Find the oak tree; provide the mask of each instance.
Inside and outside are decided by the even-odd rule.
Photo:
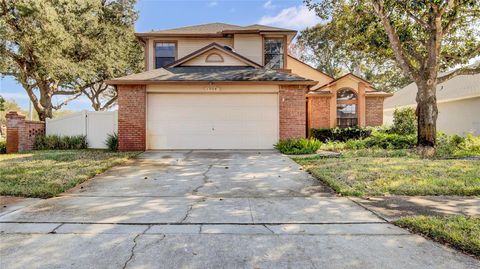
[[[379,60],[394,60],[398,66],[407,77],[416,84],[418,88],[416,98],[417,106],[416,110],[418,125],[418,134],[417,144],[423,155],[433,155],[436,144],[436,122],[438,115],[436,99],[436,88],[437,84],[458,75],[473,74],[480,73],[480,66],[467,65],[470,60],[480,55],[480,0],[405,0],[401,1],[391,0],[323,0],[319,1],[305,0],[306,4],[311,8],[323,19],[327,21],[334,19],[342,21],[346,25],[344,34],[345,40],[350,49],[364,53]],[[439,77],[439,71],[452,70],[445,75]]]
[[[106,76],[126,73],[136,68],[125,67],[124,57],[115,54],[124,51],[125,46],[134,44],[133,25],[137,15],[133,8],[134,0],[71,0],[67,1],[53,0],[38,1],[20,0],[13,1],[7,0],[0,0],[0,74],[13,76],[21,84],[27,93],[41,121],[53,117],[53,110],[59,109],[70,101],[82,95],[83,91],[96,83],[100,83]],[[118,59],[123,64],[111,64]],[[54,105],[54,99],[59,101]],[[129,53],[135,49],[125,51]]]

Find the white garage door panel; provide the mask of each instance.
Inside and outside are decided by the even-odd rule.
[[[153,149],[270,149],[278,140],[278,94],[148,94],[147,134],[148,148]]]

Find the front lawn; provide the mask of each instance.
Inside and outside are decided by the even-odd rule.
[[[480,257],[480,218],[476,217],[453,216],[449,217],[438,217],[417,216],[413,217],[406,217],[398,220],[394,223],[413,232],[421,234],[441,243],[446,243],[456,248]]]
[[[304,166],[307,171],[342,195],[353,196],[369,196],[393,194],[398,195],[462,195],[467,196],[480,195],[480,160],[439,160],[423,159],[411,156],[407,152],[403,152],[402,157],[391,157],[387,158],[381,157],[360,157],[368,154],[352,154],[339,158],[294,159],[300,164]]]
[[[54,196],[69,189],[106,170],[125,161],[139,153],[133,152],[122,153],[114,152],[109,152],[101,150],[47,150],[43,151],[34,151],[26,153],[16,154],[0,155],[0,195],[5,195],[46,198]]]

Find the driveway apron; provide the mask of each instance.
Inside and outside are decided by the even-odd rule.
[[[367,268],[480,268],[478,260],[410,233],[389,223],[345,197],[338,197],[287,157],[273,151],[154,151],[143,153],[136,159],[108,171],[58,197],[42,201],[0,217],[0,268]]]

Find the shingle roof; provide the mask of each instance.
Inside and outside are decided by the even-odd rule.
[[[147,84],[151,82],[180,82],[184,81],[193,82],[220,82],[224,81],[235,82],[262,82],[266,81],[277,82],[298,82],[302,84],[314,84],[317,82],[293,74],[269,69],[238,66],[225,66],[221,67],[215,66],[189,66],[187,67],[182,67],[162,68],[122,77],[108,81],[107,84],[116,85],[133,81],[138,82],[140,81]]]
[[[473,97],[480,97],[480,73],[475,75],[463,75],[457,76],[449,80],[437,85],[437,102]],[[415,83],[412,83],[396,92],[394,96],[386,100],[384,104],[384,109],[391,109],[402,106],[416,105],[416,101],[417,87]]]
[[[225,31],[247,31],[251,30],[256,31],[278,31],[297,32],[293,30],[281,28],[268,26],[256,24],[247,26],[243,26],[227,24],[223,23],[209,23],[207,24],[196,25],[169,29],[153,31],[139,34],[146,34],[150,33],[155,34],[166,34],[170,35],[175,34],[219,34]]]

